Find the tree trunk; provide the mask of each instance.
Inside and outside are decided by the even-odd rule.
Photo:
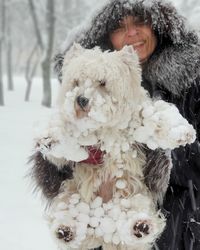
[[[25,99],[24,99],[27,103],[30,99],[30,96],[32,84],[32,79],[26,79],[27,83],[27,85],[25,95]]]
[[[43,43],[41,32],[39,28],[39,25],[33,0],[29,0],[29,6],[35,29],[35,31],[38,43],[42,52],[43,52],[44,56],[43,60],[41,64],[42,69],[43,85],[43,92],[42,105],[49,107],[51,106],[51,58],[53,49],[54,35],[54,22],[55,24],[54,15],[54,0],[47,0],[47,4],[46,8],[47,12],[46,13],[47,36],[47,42],[45,46],[44,45],[44,41]]]
[[[6,54],[7,66],[7,74],[8,86],[8,90],[12,91],[13,90],[14,90],[13,80],[13,76],[12,59],[12,51],[11,30],[12,17],[10,12],[11,4],[10,0],[9,1],[7,0],[6,16],[6,35],[5,40],[6,50],[7,56]]]
[[[14,91],[13,78],[12,62],[12,44],[10,38],[8,38],[7,43],[7,72],[8,86],[8,90],[12,91],[13,89]]]
[[[41,33],[39,27],[38,19],[37,16],[35,7],[34,2],[33,0],[28,0],[30,12],[31,15],[33,20],[35,31],[35,32],[37,39],[39,45],[41,50],[42,51],[44,47]]]
[[[51,88],[51,81],[50,74],[51,76],[50,62],[49,64],[48,60],[44,60],[42,63],[42,69],[43,85],[43,94],[42,105],[47,107],[51,107],[51,95],[52,97]]]
[[[3,106],[4,104],[4,96],[3,79],[3,65],[2,61],[3,51],[3,47],[5,32],[5,0],[1,0],[0,3],[0,105]]]
[[[4,97],[3,84],[3,80],[2,65],[2,41],[0,38],[0,106],[3,106],[4,104]]]
[[[37,46],[38,48],[37,43],[33,48],[29,57],[27,61],[26,68],[25,76],[27,83],[27,85],[25,95],[25,101],[29,101],[30,97],[31,90],[33,77],[34,76],[37,69],[37,67],[39,63],[39,59],[36,59],[35,63],[32,62],[32,59],[34,55],[37,51]],[[31,67],[32,65],[32,69]]]
[[[25,96],[25,101],[29,101],[30,94],[32,85],[32,79],[38,66],[39,60],[36,60],[35,64],[33,66],[31,70],[32,57],[34,56],[34,55],[36,51],[37,45],[35,45],[27,61],[27,65],[26,69],[25,76],[27,82],[27,86]],[[44,46],[41,32],[39,26],[39,22],[36,11],[35,5],[33,0],[28,0],[30,14],[32,18],[35,31],[35,34],[37,39],[37,43],[39,47],[41,53],[43,52],[44,48]]]
[[[47,12],[46,16],[47,30],[47,44],[46,46],[44,59],[42,62],[42,66],[43,86],[43,94],[42,105],[46,106],[47,107],[51,107],[51,58],[53,49],[54,35],[54,26],[55,22],[54,13],[54,0],[47,0]]]

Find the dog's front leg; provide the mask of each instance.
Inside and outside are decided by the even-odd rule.
[[[57,146],[60,145],[61,141],[60,139],[64,137],[64,132],[63,132],[65,127],[64,122],[61,117],[61,115],[59,111],[53,111],[53,113],[49,117],[43,118],[45,119],[41,121],[35,126],[34,135],[34,139],[33,137],[34,142],[33,149],[35,153],[40,152],[44,158],[48,159],[53,164],[57,165],[56,162],[58,162],[58,168],[59,166],[59,158],[62,158],[62,155],[57,154],[54,152]],[[53,159],[57,157],[57,161]]]
[[[35,152],[39,152],[48,160],[59,168],[62,168],[62,166],[66,165],[68,161],[79,162],[88,158],[88,154],[84,147],[79,144],[78,138],[71,135],[70,126],[71,124],[66,122],[62,120],[61,116],[58,112],[58,114],[52,116],[52,118],[44,125],[42,130],[38,130],[35,136],[34,141],[35,142],[34,149]]]
[[[164,149],[173,149],[180,146],[184,146],[188,143],[194,142],[196,133],[194,129],[180,113],[178,109],[173,105],[161,100],[157,101],[150,101],[146,103],[143,106],[140,113],[141,121],[141,125],[136,128],[133,135],[135,140],[141,143],[145,144],[151,149],[161,148]]]
[[[60,138],[58,137],[54,137],[53,133],[49,133],[48,136],[40,138],[37,141],[35,145],[35,151],[37,152],[41,152],[44,157],[48,159],[51,163],[55,164],[58,168],[62,168],[62,166],[66,164],[69,161],[79,162],[87,159],[88,157],[88,153],[85,149],[85,148],[78,144],[76,140],[77,139],[67,135],[63,134]]]

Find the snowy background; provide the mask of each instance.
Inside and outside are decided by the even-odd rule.
[[[33,129],[35,122],[51,110],[40,105],[42,89],[41,79],[39,78],[34,79],[32,93],[30,102],[26,103],[23,100],[26,83],[24,77],[15,77],[15,90],[12,92],[5,91],[6,107],[0,107],[0,162],[1,169],[0,176],[0,195],[1,199],[0,212],[0,250],[43,250],[45,249],[52,250],[56,248],[49,236],[49,232],[45,223],[43,216],[43,212],[46,204],[40,200],[40,196],[32,193],[32,187],[30,184],[30,179],[25,177],[30,167],[26,164],[32,149],[32,141]],[[54,96],[56,96],[58,86],[53,80],[52,83]]]
[[[30,166],[27,165],[28,157],[31,153],[32,146],[33,124],[51,110],[41,105],[42,93],[42,79],[38,77],[33,78],[32,88],[29,102],[24,102],[25,89],[27,84],[23,74],[23,67],[25,67],[15,49],[15,55],[13,63],[16,67],[13,78],[14,82],[14,88],[11,92],[7,90],[7,80],[5,76],[3,79],[5,105],[0,107],[0,198],[0,250],[55,250],[56,248],[49,235],[48,228],[43,217],[43,213],[46,203],[42,203],[39,195],[33,194],[29,179],[25,177]],[[195,28],[200,29],[200,2],[195,0],[176,0],[175,4],[185,16],[189,18],[190,22]],[[56,80],[51,80],[52,94],[52,107],[54,104],[59,85]],[[93,0],[84,1],[88,5],[83,13],[78,16],[74,15],[74,18],[83,18],[87,10],[99,1]],[[70,9],[77,14],[77,10],[82,10],[82,6],[78,5]],[[21,4],[25,1],[13,1],[16,5],[18,2]],[[55,37],[55,40],[62,40],[62,34],[59,38]],[[17,40],[19,47],[24,45]],[[43,4],[43,0],[37,2]],[[25,54],[22,54],[22,58],[25,58]],[[75,20],[74,25],[79,21]],[[44,3],[41,7],[45,8]],[[38,71],[36,75],[41,74]],[[16,28],[15,33],[18,32]]]

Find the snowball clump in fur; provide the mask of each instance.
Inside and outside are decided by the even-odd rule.
[[[60,246],[67,246],[73,248],[77,248],[81,246],[81,241],[85,239],[87,234],[88,235],[95,238],[102,237],[105,243],[110,243],[117,245],[123,242],[130,246],[134,246],[151,242],[157,233],[158,234],[163,228],[163,224],[157,222],[156,217],[161,214],[158,212],[153,215],[148,206],[151,202],[150,198],[144,196],[139,194],[127,199],[121,199],[121,203],[118,199],[112,199],[107,203],[103,203],[102,198],[97,196],[93,201],[88,204],[82,201],[80,195],[76,193],[72,195],[67,203],[62,202],[67,199],[66,193],[65,193],[59,195],[59,200],[64,200],[61,202],[53,204],[52,211],[50,211],[51,229],[54,237],[58,242]],[[151,233],[140,239],[134,235],[133,227],[139,220],[148,222],[150,226],[149,230],[153,230],[153,234]],[[56,233],[61,224],[70,227],[75,236],[70,242],[58,241]],[[138,204],[144,200],[146,203],[142,210]],[[132,210],[129,210],[131,206]]]

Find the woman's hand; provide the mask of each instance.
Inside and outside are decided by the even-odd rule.
[[[114,178],[112,179],[108,179],[107,181],[103,182],[99,188],[97,195],[101,197],[102,197],[103,201],[103,203],[107,203],[108,201],[112,199],[113,195],[113,187],[115,183],[115,179]]]

